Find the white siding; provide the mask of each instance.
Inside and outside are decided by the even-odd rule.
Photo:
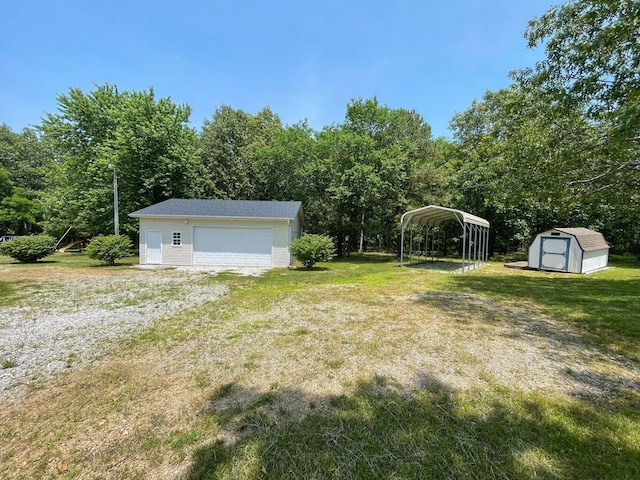
[[[529,248],[528,261],[528,267],[538,269],[540,266],[540,239],[541,235],[537,235]]]
[[[600,250],[592,251],[588,252],[584,252],[583,262],[582,267],[582,273],[588,273],[597,270],[605,268],[608,266],[608,249],[604,249]]]
[[[568,272],[573,273],[588,273],[608,266],[608,250],[606,249],[588,252],[584,252],[575,237],[567,234],[562,233],[559,235],[554,235],[554,237],[561,238],[570,238],[569,260],[568,265]],[[528,264],[529,268],[540,268],[540,251],[541,237],[551,236],[549,232],[543,232],[536,236],[529,249]]]
[[[570,244],[569,257],[568,268],[568,272],[573,273],[581,273],[582,267],[581,263],[582,261],[582,256],[583,252],[580,246],[575,237],[570,236],[571,239]]]
[[[186,224],[185,219],[159,218],[140,218],[140,264],[146,264],[146,247],[145,242],[147,230],[155,230],[162,231],[162,265],[193,265],[193,231],[195,226],[236,227],[248,227],[271,228],[273,232],[272,261],[272,267],[286,267],[290,266],[289,239],[289,226],[287,220],[240,220],[188,219]],[[182,232],[182,246],[176,247],[172,246],[172,233],[177,231]]]
[[[291,221],[290,230],[290,242],[294,241],[301,236],[301,232],[302,228],[299,216],[295,216],[297,217]],[[295,259],[294,254],[289,254],[289,261],[291,265]]]

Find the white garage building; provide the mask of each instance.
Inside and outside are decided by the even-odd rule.
[[[601,233],[585,228],[556,228],[538,234],[529,249],[528,262],[529,268],[574,273],[588,273],[608,267],[609,246]]]
[[[139,246],[140,264],[181,265],[288,267],[294,259],[289,250],[289,243],[300,236],[303,222],[302,202],[270,201],[211,200],[170,199],[134,212],[128,215],[140,220],[140,239]]]

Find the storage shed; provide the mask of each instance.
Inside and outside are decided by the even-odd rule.
[[[529,249],[528,266],[536,269],[575,273],[588,273],[608,267],[608,255],[610,247],[601,233],[585,228],[555,228],[538,234]]]
[[[293,262],[293,257],[289,249],[290,243],[301,235],[303,221],[302,202],[222,200],[169,199],[134,212],[128,215],[140,219],[140,237],[139,246],[140,264],[151,264],[181,266],[197,265],[218,266],[240,266],[287,267]]]

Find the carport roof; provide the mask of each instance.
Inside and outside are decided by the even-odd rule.
[[[463,211],[434,205],[430,205],[421,208],[406,212],[402,217],[402,224],[407,225],[411,223],[429,226],[440,226],[450,220],[457,220],[461,223],[473,224],[488,228],[490,227],[490,223],[486,220],[482,218]]]
[[[273,219],[293,220],[301,213],[302,204],[298,201],[263,201],[206,199],[208,200],[192,199],[170,199],[136,211],[129,214],[130,217],[193,217],[232,218]]]

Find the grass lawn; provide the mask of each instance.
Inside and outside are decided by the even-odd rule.
[[[640,474],[640,266],[633,258],[614,259],[613,268],[586,276],[510,270],[497,263],[463,275],[399,266],[393,257],[382,255],[358,256],[322,265],[312,271],[275,269],[258,278],[229,274],[193,276],[198,285],[225,286],[225,296],[159,317],[152,326],[116,344],[97,362],[70,371],[4,404],[0,410],[0,478],[180,478],[184,479],[381,478],[551,478],[638,479]],[[132,260],[116,268],[101,267],[84,256],[55,255],[46,263],[20,267],[0,258],[0,334],[4,309],[37,304],[40,293],[65,295],[65,279],[106,278],[130,274]],[[0,373],[11,374],[11,364]]]

